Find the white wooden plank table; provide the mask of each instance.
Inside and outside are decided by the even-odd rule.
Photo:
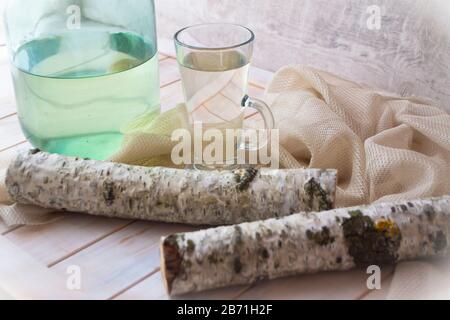
[[[78,298],[99,299],[168,299],[163,286],[159,265],[159,241],[161,236],[195,229],[186,226],[103,218],[75,214],[64,217],[53,223],[41,226],[8,228],[0,221],[0,288],[14,298],[39,299],[74,299]],[[349,272],[308,275],[264,282],[253,286],[234,287],[181,297],[192,299],[355,299],[383,297],[393,272],[392,267],[383,271],[383,292],[376,294],[368,290],[366,284],[368,275],[362,270],[354,270]],[[0,157],[29,146],[20,129],[15,109],[14,96],[6,56],[6,49],[3,45],[0,49]],[[167,110],[182,100],[181,84],[176,61],[173,56],[171,40],[160,40],[161,92],[163,110]],[[250,91],[252,95],[261,97],[272,75],[270,72],[253,68],[250,80]],[[73,265],[81,269],[81,291],[74,292],[65,287],[69,276],[68,271]]]

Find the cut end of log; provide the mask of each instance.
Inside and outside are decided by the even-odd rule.
[[[172,295],[172,284],[173,282],[181,272],[182,261],[182,257],[180,256],[178,243],[177,242],[177,235],[171,235],[162,239],[160,248],[161,266],[161,270],[162,276],[168,295]]]

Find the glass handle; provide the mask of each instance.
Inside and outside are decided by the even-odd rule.
[[[244,109],[250,108],[255,110],[260,113],[263,119],[265,126],[266,134],[267,132],[266,141],[263,143],[258,143],[259,146],[255,148],[250,147],[246,142],[244,149],[251,151],[256,151],[262,149],[268,145],[270,140],[270,131],[275,128],[275,120],[273,114],[268,105],[264,102],[258,99],[252,98],[247,95],[243,99],[241,105]]]

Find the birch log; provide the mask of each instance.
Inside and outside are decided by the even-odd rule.
[[[327,210],[334,207],[336,184],[336,170],[257,170],[252,168],[219,172],[138,167],[106,162],[73,158],[42,152],[37,150],[19,154],[9,167],[6,179],[6,185],[12,199],[18,203],[31,204],[51,209],[87,213],[104,216],[201,225],[224,225],[284,216],[301,211]]]
[[[394,264],[399,261],[436,256],[449,256],[450,218],[450,196],[441,198],[394,203],[382,203],[369,206],[335,210],[319,213],[297,214],[282,218],[169,236],[162,239],[161,247],[162,271],[169,294],[174,295],[233,285],[250,284],[262,279],[272,279],[292,275],[317,272],[346,270],[359,266]]]

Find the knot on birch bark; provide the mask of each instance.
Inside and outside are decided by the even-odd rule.
[[[329,195],[315,179],[311,178],[306,182],[304,187],[305,193],[307,197],[306,201],[305,201],[308,206],[309,211],[325,211],[333,209],[333,202],[329,199]]]
[[[348,247],[349,255],[353,258],[356,265],[365,267],[369,265],[383,265],[396,264],[398,257],[398,250],[400,247],[402,236],[399,227],[394,221],[382,219],[375,223],[370,217],[364,215],[360,209],[349,213],[350,217],[344,220],[342,225],[346,243]]]
[[[234,173],[234,177],[237,184],[237,188],[239,191],[243,191],[249,188],[250,185],[256,177],[258,173],[258,170],[252,167],[247,167],[249,168],[235,170]]]
[[[306,233],[308,240],[316,242],[317,244],[321,246],[325,246],[327,245],[335,242],[335,237],[332,236],[329,228],[328,227],[324,227],[319,231],[306,230],[308,231]]]
[[[113,205],[116,198],[115,193],[115,186],[114,182],[109,181],[105,181],[103,184],[103,197],[107,205],[109,206]]]

